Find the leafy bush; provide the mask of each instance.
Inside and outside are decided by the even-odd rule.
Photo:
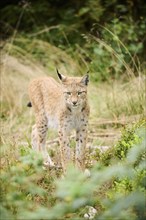
[[[70,0],[61,2],[57,0],[51,1],[44,0],[40,3],[38,0],[33,2],[22,1],[22,4],[2,4],[5,5],[1,8],[2,20],[2,35],[5,40],[8,36],[14,38],[18,34],[24,37],[28,37],[33,41],[36,39],[47,42],[64,50],[78,60],[84,69],[90,69],[91,75],[94,81],[107,80],[115,78],[117,79],[122,76],[124,78],[134,75],[138,76],[142,71],[145,61],[144,57],[145,53],[145,12],[146,4],[137,2],[135,7],[127,1],[123,3],[119,3],[118,1],[106,1],[102,2],[98,0],[91,0],[74,2]],[[43,50],[37,48],[37,45],[33,45],[33,53],[35,57],[38,56],[43,63],[47,63],[47,59]],[[89,32],[95,40],[88,39],[86,40],[84,36],[89,35]]]
[[[25,217],[24,211],[28,210],[33,210],[40,207],[44,204],[51,207],[55,203],[55,199],[52,194],[52,190],[54,190],[53,179],[52,175],[48,172],[42,170],[43,165],[43,161],[41,157],[37,153],[32,150],[28,148],[20,147],[20,154],[15,157],[9,158],[11,152],[4,152],[4,157],[7,158],[7,164],[5,161],[5,166],[2,171],[0,180],[1,184],[1,219],[24,219]]]
[[[42,165],[42,158],[37,155],[33,151],[28,148],[20,147],[20,157],[10,158],[7,151],[4,156],[8,158],[7,163],[3,169],[1,175],[1,215],[2,219],[49,219],[53,220],[60,219],[82,219],[86,210],[86,206],[93,206],[97,209],[96,219],[120,219],[125,220],[132,219],[134,220],[139,219],[143,220],[145,213],[145,206],[144,204],[145,198],[144,194],[145,190],[145,136],[144,123],[140,123],[138,126],[134,126],[134,131],[132,137],[125,133],[122,138],[127,138],[128,147],[121,141],[119,146],[121,147],[121,152],[123,151],[123,147],[127,147],[127,151],[124,151],[124,160],[122,153],[119,161],[118,156],[116,162],[109,163],[110,166],[103,165],[102,158],[91,170],[91,174],[90,178],[87,178],[84,173],[81,173],[73,167],[68,167],[67,175],[63,178],[59,178],[60,174],[53,171],[43,170]],[[133,139],[135,136],[135,131],[139,138]]]
[[[142,134],[140,133],[139,126],[144,125],[146,125],[146,124],[145,120],[142,120],[142,121],[131,128],[127,128],[127,129],[123,131],[122,137],[121,139],[115,147],[115,156],[120,159],[124,159],[127,155],[128,150],[134,145],[139,144],[137,143],[141,143],[141,138]],[[144,138],[144,133],[143,135]],[[144,130],[142,131],[144,132]]]
[[[142,136],[144,139],[144,134],[145,130],[143,129],[141,132],[140,127],[144,127],[146,126],[146,122],[145,119],[143,119],[141,120],[133,126],[127,126],[127,127],[123,129],[122,133],[121,138],[115,146],[102,153],[98,151],[97,154],[97,160],[96,157],[96,153],[95,156],[96,161],[100,160],[100,162],[107,166],[113,162],[118,159],[123,160],[126,158],[128,152],[133,146],[137,144],[137,145],[141,143],[142,139]]]

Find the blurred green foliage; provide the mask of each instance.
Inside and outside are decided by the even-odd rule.
[[[89,68],[91,73],[91,78],[95,81],[123,77],[131,74],[126,66],[127,63],[135,75],[139,75],[145,64],[145,58],[146,40],[145,36],[146,22],[145,14],[146,4],[144,0],[125,1],[113,0],[109,2],[108,0],[100,1],[101,0],[73,1],[45,0],[41,1],[35,0],[37,1],[15,1],[15,3],[9,0],[9,4],[5,3],[1,9],[1,35],[3,39],[13,36],[17,33],[24,37],[30,38],[30,40],[38,39],[61,48],[78,60],[85,69]],[[39,51],[35,47],[35,54],[40,56]]]
[[[84,174],[72,167],[68,167],[67,175],[63,178],[60,178],[60,171],[47,170],[43,170],[42,163],[42,158],[37,154],[28,148],[21,147],[17,156],[9,157],[10,153],[2,149],[2,153],[7,160],[6,166],[2,168],[1,177],[1,219],[39,219],[49,219],[53,220],[60,219],[82,219],[86,211],[86,206],[91,206],[95,207],[97,211],[95,219],[119,219],[126,220],[130,219],[134,220],[139,219],[144,220],[145,216],[145,165],[145,161],[146,157],[145,152],[145,124],[141,122],[131,128],[132,138],[129,135],[130,129],[128,128],[128,133],[126,132],[117,146],[119,156],[121,153],[122,158],[114,157],[115,150],[113,150],[114,161],[110,161],[108,166],[104,163],[101,157],[91,170],[91,175],[88,179]],[[128,147],[122,142],[126,140],[130,147]],[[125,146],[126,152],[123,160],[123,150]],[[132,139],[137,136],[139,138]]]

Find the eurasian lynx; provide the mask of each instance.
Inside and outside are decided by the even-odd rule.
[[[29,103],[29,107],[31,104],[34,110],[36,119],[36,123],[32,129],[32,145],[33,149],[40,151],[42,154],[44,159],[44,163],[50,166],[55,166],[47,152],[45,145],[47,131],[48,127],[53,127],[58,129],[60,146],[61,156],[61,161],[64,172],[66,171],[67,164],[71,161],[71,154],[69,144],[69,138],[70,132],[74,129],[76,132],[76,139],[75,162],[76,166],[83,171],[85,168],[85,151],[87,136],[87,131],[89,111],[89,107],[87,99],[87,87],[89,80],[88,74],[83,77],[67,77],[61,74],[57,71],[61,83],[59,83],[50,77],[36,79],[31,82],[29,88],[29,94],[31,103]]]

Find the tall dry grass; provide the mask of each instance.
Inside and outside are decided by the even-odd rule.
[[[140,114],[144,116],[146,112],[145,105],[145,78],[143,77],[135,77],[128,82],[123,83],[119,80],[118,82],[117,80],[111,83],[103,83],[99,84],[96,86],[92,86],[91,91],[89,95],[90,99],[90,103],[92,111],[92,115],[93,121],[95,117],[107,118],[111,119],[112,118],[116,118],[120,117]]]

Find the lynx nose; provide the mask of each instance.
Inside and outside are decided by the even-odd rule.
[[[77,101],[74,101],[72,102],[74,106],[75,105],[77,104]]]

